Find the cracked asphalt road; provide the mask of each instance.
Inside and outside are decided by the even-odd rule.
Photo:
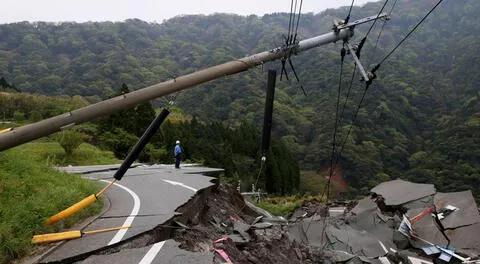
[[[126,240],[138,235],[149,231],[173,218],[176,214],[176,209],[183,205],[194,196],[196,192],[214,185],[214,178],[201,175],[219,172],[224,170],[194,166],[185,166],[180,169],[174,169],[173,165],[159,165],[147,166],[141,165],[128,170],[122,180],[110,188],[105,194],[110,201],[110,208],[102,215],[86,227],[84,231],[120,226],[131,223],[132,228],[118,231],[83,236],[82,238],[68,241],[57,248],[47,256],[41,260],[41,263],[60,262],[81,255],[87,256],[91,253]],[[155,255],[143,260],[152,245],[141,249],[128,249],[131,255],[121,251],[111,255],[96,255],[85,260],[89,264],[93,257],[95,263],[111,263],[113,258],[115,263],[159,263],[160,257],[164,262],[166,257],[179,262],[183,255],[187,264],[189,258],[195,263],[202,260],[207,256],[200,254],[191,254],[176,247],[174,241],[167,241],[158,251]],[[106,166],[66,167],[58,169],[68,172],[81,173],[89,179],[110,182],[117,166]],[[124,257],[125,253],[130,257]]]

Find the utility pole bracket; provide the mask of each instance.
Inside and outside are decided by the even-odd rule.
[[[354,59],[357,67],[358,67],[359,70],[363,77],[362,80],[367,81],[371,80],[370,79],[367,75],[367,74],[364,68],[356,54],[354,48],[349,44],[351,43],[345,42],[346,46],[347,46],[350,53]]]

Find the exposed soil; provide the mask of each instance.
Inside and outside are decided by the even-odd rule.
[[[280,225],[276,225],[266,229],[250,229],[247,232],[251,239],[243,242],[229,240],[222,243],[217,243],[214,248],[213,242],[218,239],[231,235],[236,235],[240,237],[234,229],[235,222],[247,225],[252,224],[258,215],[246,205],[241,195],[231,186],[224,183],[220,183],[207,198],[204,209],[198,217],[198,219],[194,219],[187,224],[190,228],[181,229],[174,232],[173,238],[180,243],[182,248],[193,251],[213,251],[215,247],[225,251],[233,263],[318,263],[319,258],[314,256],[319,254],[313,254],[311,249],[290,239],[285,228]],[[224,260],[217,254],[213,263],[224,263]]]

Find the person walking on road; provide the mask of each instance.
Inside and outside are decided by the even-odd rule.
[[[177,139],[176,144],[174,149],[175,161],[175,168],[178,169],[180,168],[181,155],[182,151],[180,145],[180,141],[178,140]]]

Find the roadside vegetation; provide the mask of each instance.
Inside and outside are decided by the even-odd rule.
[[[91,194],[96,192],[99,188],[95,183],[82,179],[78,176],[60,172],[47,165],[44,153],[51,150],[58,151],[62,150],[57,143],[32,143],[5,151],[0,152],[0,198],[0,263],[8,263],[13,259],[26,255],[32,247],[30,242],[33,235],[58,231],[58,225],[51,227],[44,227],[43,222],[50,216],[64,209]],[[69,227],[80,219],[99,212],[102,207],[102,202],[98,202],[65,220],[64,226]],[[92,156],[95,152],[90,150],[88,146],[81,146],[82,152],[76,153],[88,157],[87,152]]]
[[[280,216],[287,217],[291,215],[295,210],[310,202],[318,203],[319,202],[325,202],[326,197],[319,195],[294,195],[290,196],[280,196],[270,197],[266,198],[261,201],[250,201],[257,206],[261,208],[266,210],[272,214],[276,216]]]
[[[259,202],[253,201],[255,205],[267,211],[276,216],[282,216],[286,217],[293,213],[296,209],[300,207],[305,198],[301,197],[293,196],[284,196],[280,197],[275,197],[267,198]]]
[[[73,165],[71,166],[90,165],[115,164],[120,164],[122,160],[116,159],[111,151],[105,151],[87,143],[80,144],[78,148],[74,150],[70,156],[66,154],[66,153],[59,143],[55,142],[34,142],[18,147],[21,148],[28,147],[31,154],[38,157],[39,160],[43,160],[47,164],[53,166],[64,166]]]

